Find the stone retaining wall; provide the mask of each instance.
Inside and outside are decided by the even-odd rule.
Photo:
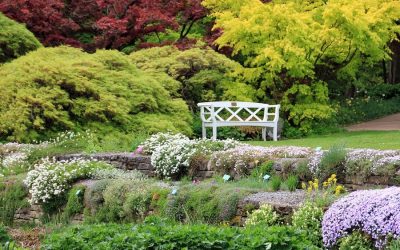
[[[31,206],[19,209],[16,212],[14,215],[14,222],[18,224],[21,223],[30,223],[41,224],[40,219],[43,215],[43,211],[40,205],[31,205]]]
[[[131,153],[100,153],[91,155],[81,154],[74,154],[59,156],[55,159],[60,160],[67,160],[76,158],[93,159],[109,163],[120,169],[127,170],[138,170],[150,177],[156,176],[155,169],[151,164],[150,156],[142,155],[135,155]],[[399,170],[393,178],[389,178],[385,176],[371,176],[366,180],[360,181],[357,176],[353,177],[347,177],[344,184],[354,189],[358,189],[367,186],[384,186],[393,185],[397,184],[393,182],[396,178],[400,179],[400,172]],[[304,158],[281,158],[275,160],[273,167],[274,170],[283,175],[289,174],[301,164],[308,160]],[[202,180],[203,179],[212,177],[215,173],[212,168],[211,164],[208,160],[204,159],[196,161],[197,166],[191,167],[193,172],[189,172],[189,176]],[[308,181],[307,179],[302,181]]]
[[[59,161],[64,160],[69,160],[78,158],[83,159],[92,159],[109,163],[117,168],[125,170],[137,170],[145,174],[150,177],[156,177],[155,168],[151,164],[151,157],[144,155],[135,155],[132,153],[100,153],[98,154],[93,154],[89,155],[85,154],[74,154],[59,156],[55,158]],[[214,172],[211,170],[209,165],[206,162],[198,167],[195,172],[190,174],[195,178],[200,179],[209,178],[213,176]]]
[[[63,160],[69,160],[78,158],[83,159],[92,159],[109,163],[117,168],[125,170],[138,170],[151,177],[155,177],[155,170],[151,163],[150,156],[136,155],[129,153],[101,153],[97,154],[93,154],[89,155],[85,154],[74,154],[59,156],[56,159],[60,161]]]

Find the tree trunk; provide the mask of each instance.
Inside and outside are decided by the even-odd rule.
[[[394,41],[390,46],[390,47],[393,52],[392,58],[391,61],[389,61],[387,69],[387,80],[389,84],[393,84],[400,83],[400,44],[398,41]]]

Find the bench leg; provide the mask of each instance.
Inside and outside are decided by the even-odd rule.
[[[206,132],[206,128],[204,124],[202,124],[202,138],[205,139],[207,138]]]
[[[277,129],[278,129],[276,124],[273,128],[273,140],[276,141],[277,141]]]
[[[213,133],[212,140],[215,140],[213,141],[217,140],[217,127],[215,126],[213,126]]]
[[[265,127],[263,127],[262,130],[262,140],[266,141],[267,128]]]

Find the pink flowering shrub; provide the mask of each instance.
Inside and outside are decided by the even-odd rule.
[[[335,246],[338,242],[338,240],[348,235],[353,231],[358,230],[370,236],[374,241],[377,248],[382,249],[390,238],[400,238],[400,187],[394,187],[378,190],[369,190],[357,191],[350,194],[334,203],[327,211],[323,217],[322,226],[323,239],[325,246],[329,248]]]

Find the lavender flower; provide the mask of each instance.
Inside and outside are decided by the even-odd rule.
[[[393,187],[379,190],[366,190],[354,192],[334,203],[325,214],[323,220],[322,224],[323,240],[326,247],[332,247],[337,244],[338,240],[346,236],[355,230],[359,230],[371,236],[374,241],[377,248],[382,249],[385,245],[389,237],[400,238],[400,187]]]

